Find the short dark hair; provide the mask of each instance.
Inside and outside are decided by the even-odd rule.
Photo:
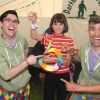
[[[63,33],[68,32],[68,25],[67,20],[64,14],[62,13],[57,13],[54,15],[53,16],[51,19],[50,25],[50,29],[53,33],[54,31],[52,27],[53,23],[59,23],[57,22],[62,23],[64,24],[64,28]]]
[[[1,13],[0,20],[2,23],[3,21],[3,19],[7,17],[8,14],[12,14],[16,16],[19,21],[19,19],[17,13],[15,10],[9,10],[5,11],[2,15]]]
[[[89,25],[91,23],[97,24],[100,23],[100,16],[91,16],[89,21]]]

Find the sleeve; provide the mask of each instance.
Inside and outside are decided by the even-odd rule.
[[[25,36],[24,36],[20,33],[18,33],[18,37],[20,42],[21,42],[22,47],[24,51],[24,53],[28,53],[29,51],[29,44]]]
[[[82,70],[79,75],[79,77],[77,82],[79,85],[82,78]]]
[[[10,78],[9,73],[8,75],[9,65],[8,63],[2,54],[0,52],[0,77],[4,80],[9,80]]]
[[[74,48],[75,44],[75,43],[73,39],[71,41],[71,46],[73,46]]]
[[[73,49],[75,45],[73,39],[71,38],[69,38],[68,42],[68,46],[71,47],[73,47]]]
[[[45,46],[48,41],[48,34],[44,34],[42,39],[41,43]]]
[[[39,63],[39,59],[33,66],[36,68],[41,68],[41,67]]]
[[[26,39],[25,40],[24,45],[24,49],[25,53],[28,53],[29,51],[29,45]]]

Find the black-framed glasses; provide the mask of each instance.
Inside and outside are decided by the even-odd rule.
[[[18,20],[13,20],[9,18],[6,18],[2,20],[5,21],[9,23],[19,24],[21,22]]]

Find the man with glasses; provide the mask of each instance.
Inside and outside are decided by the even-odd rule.
[[[2,31],[0,33],[0,100],[28,100],[29,93],[30,91],[30,87],[29,83],[30,77],[31,76],[28,71],[27,66],[30,65],[35,64],[37,60],[38,57],[40,57],[40,56],[36,56],[30,55],[28,58],[28,44],[25,38],[19,34],[17,30],[19,22],[19,19],[17,14],[16,11],[12,10],[8,10],[1,14],[0,18],[1,28]]]
[[[10,23],[19,24],[20,23],[19,20],[13,20],[9,18],[6,18],[2,20],[8,22],[6,23]]]

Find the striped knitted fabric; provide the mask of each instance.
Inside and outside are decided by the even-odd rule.
[[[28,98],[30,91],[30,84],[27,84],[26,86],[18,90],[17,92],[9,91],[5,89],[0,85],[0,100],[28,100]]]
[[[69,37],[68,37],[63,34],[59,36],[55,34],[49,35],[51,34],[45,34],[43,38],[42,43],[43,43],[45,47],[45,51],[47,49],[50,42],[51,41],[52,41],[51,46],[51,48],[55,48],[61,51],[62,45],[62,44],[66,44],[64,45],[71,47],[69,48],[74,48],[74,46],[73,39]],[[61,66],[60,69],[54,72],[56,74],[62,74],[68,72],[69,72],[69,66]],[[52,59],[57,59],[57,55],[56,57],[55,53],[49,52],[51,53],[47,53],[47,56],[48,54],[51,58],[52,56]],[[68,57],[67,56],[66,52],[62,52],[62,57],[64,58]]]

